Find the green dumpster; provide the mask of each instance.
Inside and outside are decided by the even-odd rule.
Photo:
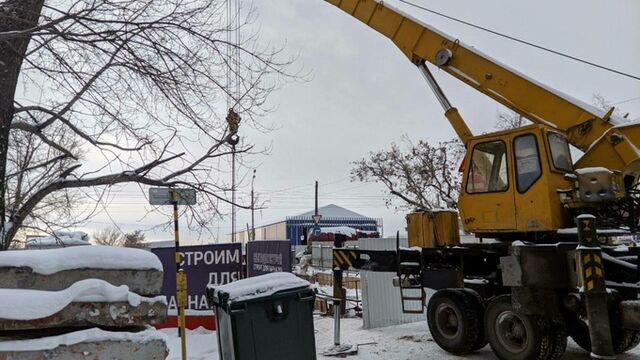
[[[209,303],[214,309],[216,319],[218,344],[220,360],[316,360],[313,317],[313,311],[315,295],[308,282],[290,273],[272,273],[241,280],[221,286],[210,285],[207,289],[207,296]]]

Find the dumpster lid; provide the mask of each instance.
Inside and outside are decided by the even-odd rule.
[[[293,274],[285,272],[276,272],[239,280],[234,282],[219,286],[215,285],[207,285],[208,291],[213,297],[213,301],[221,305],[230,305],[231,303],[251,300],[257,298],[267,297],[279,292],[289,290],[310,288],[310,283],[300,278]]]

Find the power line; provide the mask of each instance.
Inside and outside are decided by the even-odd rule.
[[[617,105],[633,101],[638,100],[640,100],[640,97],[636,97],[632,98],[616,102],[615,102],[608,105]]]
[[[400,2],[405,4],[422,10],[448,19],[495,35],[533,47],[563,57],[614,73],[637,80],[640,80],[640,76],[630,74],[583,59],[555,50],[539,45],[493,30],[450,16],[445,14],[405,0],[397,0]]]

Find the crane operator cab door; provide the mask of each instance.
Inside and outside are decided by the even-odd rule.
[[[513,232],[516,228],[516,220],[513,187],[510,172],[512,167],[509,142],[509,135],[487,137],[485,136],[475,138],[470,141],[464,164],[464,171],[462,189],[459,198],[459,211],[465,231],[476,233]]]
[[[564,136],[549,129],[542,125],[531,125],[521,128],[475,137],[470,141],[464,165],[463,184],[459,199],[459,210],[465,230],[486,237],[516,237],[554,231],[567,225],[568,217],[563,212],[557,190],[569,186],[563,175],[573,170],[568,145]]]

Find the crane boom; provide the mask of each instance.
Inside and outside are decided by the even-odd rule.
[[[507,107],[536,123],[546,124],[564,133],[571,144],[585,151],[608,130],[618,123],[612,118],[613,108],[605,112],[544,85],[493,59],[470,46],[466,45],[380,0],[325,0],[341,9],[392,40],[408,59],[418,66],[422,66],[426,62],[431,63]]]

